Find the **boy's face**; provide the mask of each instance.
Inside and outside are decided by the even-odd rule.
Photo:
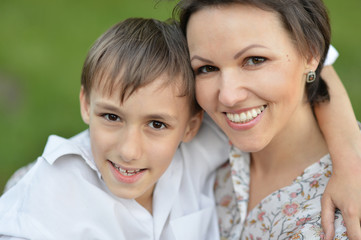
[[[144,206],[151,198],[155,184],[170,164],[180,142],[191,140],[198,130],[202,117],[201,113],[190,117],[189,102],[187,97],[178,97],[177,88],[171,85],[162,86],[163,80],[166,76],[162,76],[151,83],[139,89],[121,103],[118,90],[113,92],[112,96],[107,96],[97,89],[93,89],[88,100],[82,89],[80,95],[81,111],[83,119],[89,126],[92,151],[95,162],[106,184],[112,193],[121,198],[135,199]]]

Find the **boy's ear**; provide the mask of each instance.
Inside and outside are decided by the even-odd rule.
[[[88,100],[83,88],[83,86],[82,85],[79,96],[80,104],[81,115],[83,120],[86,124],[89,124],[90,114],[89,108],[90,108],[89,104],[89,100]]]
[[[195,136],[197,134],[202,122],[203,116],[203,110],[195,114],[191,117],[186,128],[186,130],[182,140],[184,142],[188,142],[192,140]]]

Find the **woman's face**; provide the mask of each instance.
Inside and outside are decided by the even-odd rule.
[[[227,135],[234,145],[245,151],[253,152],[260,151],[273,141],[292,133],[292,127],[302,128],[303,111],[310,105],[306,103],[305,90],[305,74],[309,71],[315,69],[299,53],[276,13],[269,11],[265,11],[255,7],[239,4],[234,4],[220,7],[208,7],[196,12],[190,17],[187,28],[187,39],[189,46],[192,67],[196,75],[196,92],[198,102]]]

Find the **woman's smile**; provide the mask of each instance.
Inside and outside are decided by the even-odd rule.
[[[226,113],[227,118],[232,122],[235,123],[239,123],[243,124],[249,122],[253,120],[257,117],[264,111],[265,107],[266,106],[262,106],[254,108],[253,108],[249,110],[238,113]]]
[[[303,113],[305,102],[305,83],[306,61],[300,54],[281,23],[278,15],[271,12],[248,6],[233,4],[233,5],[199,10],[190,17],[187,28],[187,37],[192,66],[196,77],[196,96],[199,104],[223,130],[235,146],[244,151],[249,152],[260,151],[281,134],[287,134],[284,129],[298,128],[302,123],[300,117]]]

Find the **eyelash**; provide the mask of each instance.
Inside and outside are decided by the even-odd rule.
[[[169,127],[164,123],[159,121],[152,120],[154,121],[150,121],[148,124],[148,126],[156,130],[161,130]],[[162,126],[159,128],[154,127],[154,124],[159,124]]]
[[[254,57],[249,57],[245,58],[244,64],[241,66],[249,66],[253,67],[258,66],[266,62],[268,59],[264,57],[256,56],[252,56]],[[208,73],[216,71],[219,71],[219,68],[211,65],[205,65],[200,67],[195,70],[195,75],[205,74]],[[255,61],[260,61],[256,63],[255,62]]]
[[[252,62],[252,64],[248,64],[248,66],[257,66],[262,64],[268,60],[267,58],[258,56],[256,56],[247,58],[246,59],[244,66],[248,63],[251,62]],[[261,61],[257,63],[255,63],[253,62],[256,61]]]
[[[203,66],[202,66],[196,69],[195,73],[196,75],[203,74],[215,71],[218,71],[219,69],[217,67],[209,65],[205,65]]]
[[[164,123],[160,121],[153,120],[149,122],[148,125],[150,127],[153,129],[157,130],[161,130],[169,127]],[[105,113],[107,114],[102,114],[101,116],[105,119],[110,122],[116,122],[121,120],[120,117],[115,114]],[[161,126],[160,127],[156,127],[153,125],[157,124]]]
[[[101,116],[106,119],[106,120],[111,122],[120,121],[120,117],[114,114],[106,113],[107,114],[102,114]],[[113,117],[117,118],[115,120],[110,118],[114,118]]]

